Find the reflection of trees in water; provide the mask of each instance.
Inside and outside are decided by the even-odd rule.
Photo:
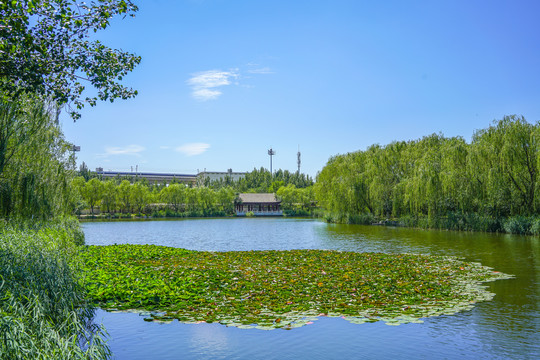
[[[492,301],[478,304],[472,311],[426,321],[431,336],[448,341],[449,335],[456,347],[468,349],[464,356],[471,357],[471,347],[479,347],[473,352],[486,357],[486,352],[504,358],[513,358],[518,354],[529,355],[540,352],[540,283],[539,279],[540,259],[540,239],[535,237],[504,234],[426,230],[377,226],[343,225],[330,224],[323,229],[331,235],[331,240],[349,247],[357,246],[359,251],[429,253],[435,255],[448,255],[460,257],[492,267],[497,271],[515,275],[514,279],[491,282],[484,284],[496,295]]]

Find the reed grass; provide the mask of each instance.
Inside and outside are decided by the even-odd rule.
[[[0,359],[109,359],[111,354],[104,340],[106,335],[103,329],[92,322],[94,309],[86,303],[84,289],[80,286],[78,264],[72,261],[78,249],[77,243],[84,242],[82,232],[73,220],[65,220],[52,223],[22,222],[14,223],[0,222]]]
[[[449,212],[444,216],[406,215],[398,218],[393,221],[386,219],[377,217],[369,213],[353,214],[344,214],[325,212],[319,212],[315,215],[329,223],[353,224],[368,225],[372,224],[385,225],[394,225],[413,228],[466,231],[473,231],[503,233],[525,235],[540,235],[540,215],[523,216],[500,217],[471,213]]]

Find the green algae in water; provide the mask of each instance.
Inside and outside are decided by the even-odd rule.
[[[292,329],[311,323],[319,316],[341,317],[355,324],[378,321],[391,325],[421,322],[424,317],[454,314],[471,309],[476,302],[491,300],[493,296],[482,283],[512,277],[476,263],[471,263],[452,257],[400,254],[362,253],[319,250],[216,252],[195,251],[152,245],[114,245],[110,246],[89,246],[79,254],[85,265],[85,276],[82,280],[90,298],[99,306],[105,309],[139,312],[145,319],[166,322],[176,319],[185,323],[215,322],[240,328],[255,328],[267,330],[279,328]]]

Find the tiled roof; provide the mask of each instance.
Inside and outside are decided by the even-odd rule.
[[[276,199],[275,195],[272,193],[242,193],[244,194],[239,194],[239,197],[243,204],[244,203],[275,203],[280,202],[280,201]]]

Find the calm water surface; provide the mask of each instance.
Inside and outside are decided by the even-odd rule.
[[[397,253],[417,253],[457,256],[492,267],[496,270],[515,275],[515,279],[492,282],[487,285],[496,295],[492,301],[478,304],[473,310],[450,316],[427,318],[424,323],[389,326],[381,322],[355,325],[338,318],[321,318],[313,324],[298,329],[265,331],[253,329],[246,330],[226,327],[218,324],[183,324],[176,321],[170,324],[146,323],[137,314],[98,312],[96,320],[104,324],[110,335],[110,345],[116,359],[362,359],[540,359],[540,238],[506,235],[417,230],[387,227],[327,224],[312,220],[272,218],[234,218],[230,219],[194,219],[167,221],[101,222],[83,224],[87,244],[95,245],[124,244],[152,244],[211,251],[311,249],[333,249],[347,251]]]

